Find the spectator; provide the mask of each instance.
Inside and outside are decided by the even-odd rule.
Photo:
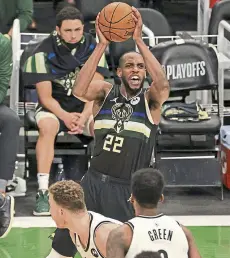
[[[33,1],[31,0],[0,0],[0,30],[3,34],[8,33],[9,36],[12,36],[12,27],[14,19],[18,18],[20,21],[20,28],[22,32],[26,30],[31,23],[32,21],[33,5]]]
[[[87,60],[96,46],[96,42],[92,35],[83,32],[83,16],[76,8],[68,6],[62,9],[56,18],[57,22],[56,30],[29,54],[23,66],[25,83],[28,84],[36,84],[39,101],[36,112],[36,120],[39,130],[39,136],[36,149],[39,191],[38,191],[34,213],[35,216],[45,215],[49,215],[48,189],[49,179],[49,175],[54,155],[54,144],[56,136],[59,132],[65,131],[73,134],[77,134],[81,140],[88,143],[93,138],[82,135],[82,126],[86,124],[85,129],[85,135],[92,136],[88,125],[92,125],[92,102],[85,103],[73,96],[72,91],[76,76],[86,60]],[[94,78],[103,78],[108,72],[109,71],[100,64]]]
[[[3,104],[3,102],[6,96],[9,85],[10,80],[12,71],[12,54],[11,43],[9,38],[0,33],[0,134],[1,132],[0,139],[0,238],[6,237],[10,230],[11,221],[13,216],[14,208],[14,198],[11,196],[5,196],[7,181],[12,179],[15,167],[15,163],[19,140],[20,120],[16,114],[9,108]]]

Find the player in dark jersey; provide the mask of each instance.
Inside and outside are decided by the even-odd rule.
[[[110,83],[99,80],[91,81],[94,75],[98,64],[109,43],[100,31],[98,27],[98,17],[96,23],[97,34],[99,38],[99,42],[94,51],[79,73],[73,88],[73,94],[78,98],[84,101],[94,101],[94,106],[93,110],[95,123],[94,127],[95,137],[95,145],[89,170],[84,177],[81,183],[85,193],[85,197],[86,205],[88,209],[123,222],[134,217],[134,212],[132,206],[127,201],[130,195],[130,182],[132,173],[136,170],[150,166],[151,157],[154,146],[157,129],[160,120],[162,104],[167,100],[169,93],[169,85],[162,67],[149,50],[142,39],[142,21],[140,13],[133,7],[133,13],[136,23],[136,27],[133,36],[140,53],[132,52],[124,54],[120,59],[119,67],[117,72],[121,80],[121,87],[111,85]],[[71,257],[75,255],[76,250],[73,244],[71,249],[71,240],[67,231],[59,229],[56,231],[53,243],[53,249],[58,253],[66,257]],[[143,90],[144,81],[146,74],[147,70],[153,81],[149,90]],[[66,245],[68,237],[70,244]],[[62,244],[65,238],[65,246]]]
[[[83,179],[82,184],[86,193],[86,202],[88,207],[106,216],[115,218],[123,222],[125,218],[133,216],[132,209],[127,203],[130,192],[129,186],[132,173],[141,168],[149,167],[152,153],[155,141],[155,137],[161,114],[161,106],[167,99],[169,95],[169,85],[162,67],[152,54],[142,39],[142,21],[141,16],[137,9],[133,8],[133,16],[136,22],[136,28],[132,37],[136,43],[140,53],[134,52],[125,53],[120,59],[119,66],[117,73],[121,80],[121,86],[114,86],[107,82],[99,80],[91,81],[96,70],[97,65],[100,59],[109,43],[97,27],[97,32],[100,42],[94,51],[92,55],[87,61],[77,77],[73,90],[73,94],[80,99],[84,101],[94,101],[94,109],[93,107],[94,119],[95,147],[89,170]],[[146,90],[143,89],[144,80],[146,75],[146,69],[153,81],[150,88]]]

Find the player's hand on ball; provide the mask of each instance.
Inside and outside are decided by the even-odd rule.
[[[133,33],[133,39],[135,40],[142,39],[142,29],[143,23],[141,15],[139,11],[134,7],[132,7],[133,14],[132,15],[133,18],[136,25],[135,29]]]
[[[99,42],[105,45],[109,45],[110,42],[107,40],[101,31],[99,27],[99,19],[100,13],[98,13],[96,20],[96,25],[95,23],[96,29],[96,33],[99,39]]]

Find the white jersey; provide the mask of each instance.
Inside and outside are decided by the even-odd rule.
[[[133,235],[131,244],[127,254],[125,257],[128,258],[134,258],[138,254],[144,251],[152,251],[159,252],[162,258],[173,258],[177,257],[182,258],[188,258],[188,252],[189,248],[186,236],[180,225],[172,218],[162,214],[155,216],[139,216],[132,219],[126,222],[131,228],[133,232]]]
[[[118,224],[122,224],[120,221],[114,220],[110,218],[104,217],[103,215],[89,211],[90,217],[90,223],[89,236],[87,246],[86,248],[83,247],[77,234],[75,234],[75,243],[76,247],[82,258],[104,258],[103,256],[97,248],[95,244],[94,238],[95,236],[95,232],[99,226],[106,223],[110,223],[110,222]]]

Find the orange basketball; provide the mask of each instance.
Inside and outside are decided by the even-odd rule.
[[[132,8],[128,4],[120,2],[114,2],[104,7],[100,13],[99,20],[99,27],[104,36],[110,41],[119,42],[125,41],[130,38],[133,34],[135,27],[135,23],[132,17]]]

